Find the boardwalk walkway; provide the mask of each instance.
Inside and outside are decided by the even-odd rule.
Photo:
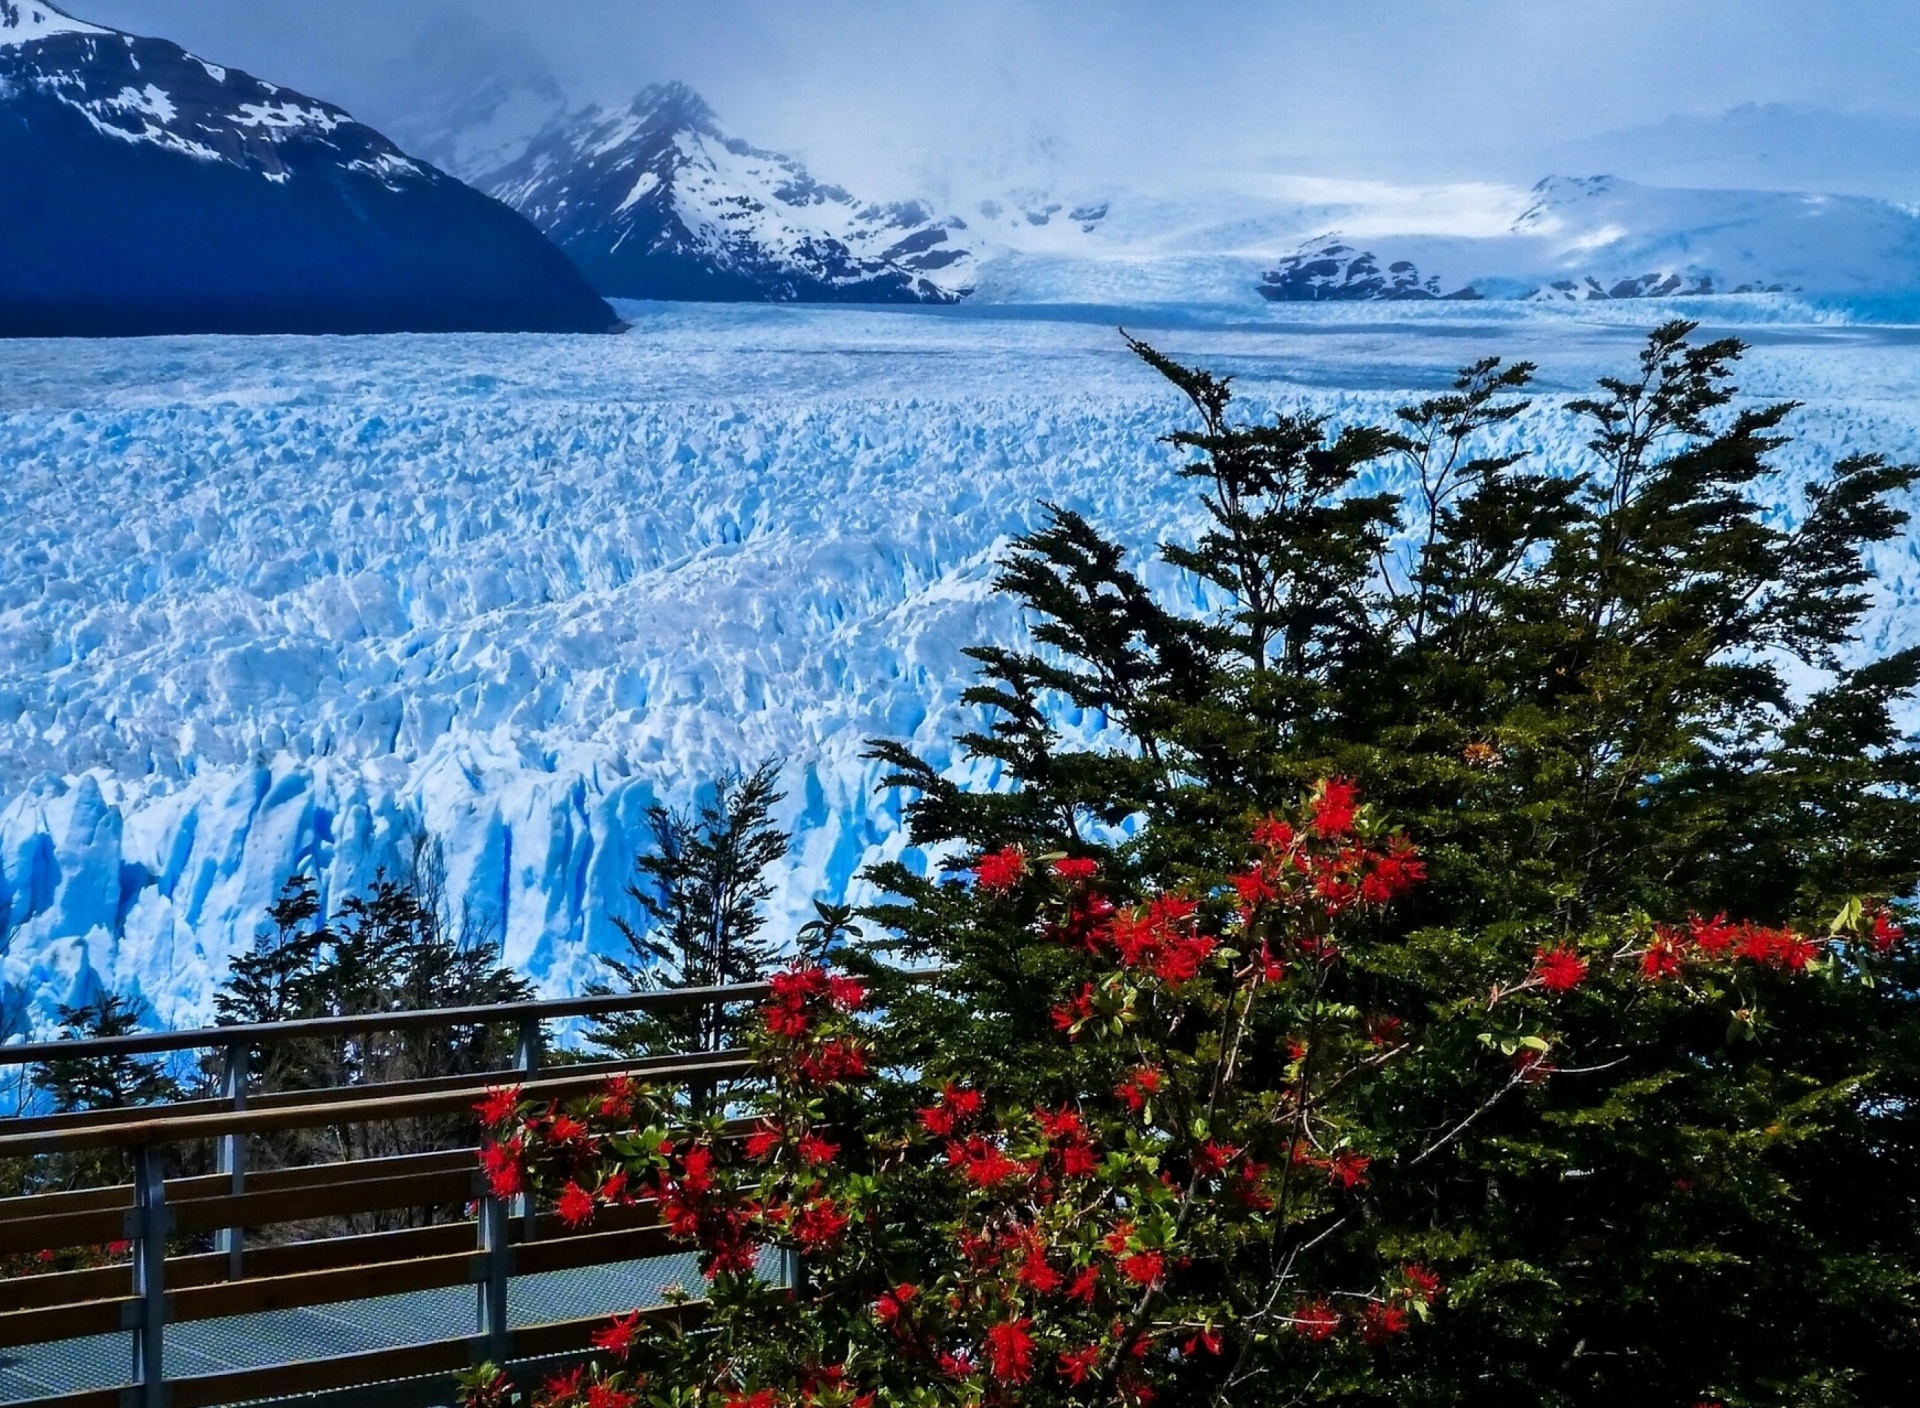
[[[577,1359],[608,1316],[636,1309],[692,1328],[704,1312],[698,1268],[666,1232],[649,1200],[603,1210],[586,1228],[569,1227],[550,1209],[492,1195],[468,1146],[250,1172],[247,1159],[254,1139],[291,1130],[395,1125],[429,1116],[459,1125],[484,1089],[514,1083],[533,1101],[558,1100],[589,1092],[617,1072],[657,1085],[721,1086],[754,1073],[744,1052],[724,1051],[541,1068],[542,1023],[620,1010],[759,1001],[765,984],[413,1012],[0,1048],[0,1065],[84,1055],[225,1049],[227,1078],[222,1096],[168,1105],[0,1120],[0,1161],[117,1149],[135,1173],[130,1185],[0,1198],[0,1257],[125,1244],[133,1258],[93,1269],[0,1278],[0,1405],[71,1408],[200,1408],[287,1401],[420,1406],[450,1401],[454,1371],[486,1359],[536,1369]],[[515,1068],[324,1091],[250,1092],[246,1054],[274,1042],[354,1031],[498,1025],[519,1033]],[[213,1149],[215,1173],[167,1176],[177,1149]],[[367,1225],[394,1229],[285,1240],[297,1229]],[[664,1297],[677,1284],[695,1299]]]

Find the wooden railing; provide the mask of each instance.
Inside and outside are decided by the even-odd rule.
[[[581,1351],[605,1314],[516,1329],[507,1322],[510,1278],[640,1259],[673,1251],[649,1201],[601,1212],[587,1230],[572,1230],[522,1197],[509,1204],[487,1188],[474,1147],[248,1172],[247,1151],[253,1135],[462,1113],[489,1087],[518,1083],[533,1100],[583,1094],[619,1072],[659,1085],[712,1084],[750,1074],[752,1061],[735,1051],[542,1067],[542,1022],[626,1011],[753,1001],[767,994],[766,984],[729,987],[323,1019],[0,1047],[0,1065],[97,1055],[213,1049],[227,1053],[220,1097],[155,1106],[0,1120],[0,1159],[107,1150],[127,1151],[133,1181],[113,1187],[0,1199],[0,1256],[127,1242],[131,1263],[20,1277],[0,1283],[0,1351],[125,1332],[131,1341],[131,1370],[121,1385],[23,1402],[89,1408],[196,1408],[445,1375],[486,1358],[502,1364]],[[474,1333],[386,1349],[192,1377],[167,1375],[164,1344],[168,1325],[460,1286],[475,1287]],[[515,1065],[509,1069],[317,1091],[248,1095],[245,1053],[275,1043],[338,1033],[502,1024],[520,1032]],[[462,1214],[424,1226],[248,1247],[247,1231],[362,1215],[439,1208]],[[164,1151],[203,1140],[215,1145],[215,1174],[165,1178]],[[700,1304],[645,1309],[647,1315],[698,1320]],[[189,1239],[211,1239],[211,1252],[190,1251]]]

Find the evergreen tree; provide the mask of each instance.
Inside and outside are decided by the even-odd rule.
[[[160,1103],[181,1098],[181,1088],[159,1059],[116,1053],[56,1058],[34,1066],[34,1084],[48,1098],[56,1114]],[[108,992],[93,1002],[76,1007],[63,1005],[58,1009],[61,1025],[57,1039],[74,1041],[121,1037],[140,1031],[145,1016],[144,1003]]]
[[[766,920],[760,907],[772,892],[766,871],[786,855],[791,837],[773,822],[773,810],[784,797],[777,789],[778,763],[767,760],[747,775],[732,771],[717,780],[707,798],[692,812],[653,805],[646,814],[654,846],[636,859],[636,879],[625,891],[641,912],[637,922],[618,916],[614,921],[627,943],[626,956],[601,958],[625,991],[638,992],[714,987],[757,980],[768,971],[777,948],[759,936]],[[626,1055],[722,1050],[734,1044],[746,1018],[737,1008],[709,1003],[654,1012],[614,1014],[596,1022],[589,1039],[604,1050]]]
[[[314,880],[300,875],[287,880],[250,952],[236,957],[213,1003],[220,1024],[247,1024],[404,1010],[495,1005],[531,999],[533,984],[503,964],[498,945],[466,915],[449,915],[442,860],[431,837],[413,837],[399,879],[380,871],[367,893],[347,898],[332,923],[326,922]],[[511,1062],[519,1032],[501,1023],[395,1032],[375,1029],[261,1044],[250,1055],[251,1087],[262,1092],[326,1089],[505,1069]],[[287,1164],[452,1147],[468,1136],[468,1122],[458,1116],[300,1133],[262,1139],[266,1161]]]
[[[1013,547],[998,585],[1028,609],[1038,650],[977,649],[989,726],[960,740],[1012,785],[970,793],[897,744],[876,747],[905,789],[914,844],[950,856],[944,877],[886,864],[872,877],[894,895],[862,960],[917,1063],[998,1064],[1011,1102],[1044,1100],[1058,1047],[1048,1006],[1072,947],[1040,937],[1035,915],[950,881],[979,858],[1096,854],[1119,890],[1218,895],[1245,863],[1248,828],[1326,776],[1345,776],[1423,841],[1431,881],[1344,962],[1327,1000],[1350,1012],[1393,1012],[1421,1030],[1420,1055],[1383,1071],[1365,1241],[1447,1264],[1454,1298],[1426,1350],[1296,1385],[1302,1401],[1420,1404],[1891,1403],[1920,1396],[1920,964],[1896,948],[1896,980],[1867,985],[1835,961],[1822,982],[1662,985],[1623,979],[1591,1010],[1569,1005],[1548,1072],[1503,1028],[1489,989],[1542,949],[1616,953],[1652,921],[1727,914],[1768,924],[1829,916],[1855,896],[1908,897],[1920,875],[1920,754],[1893,719],[1920,682],[1920,650],[1859,659],[1870,546],[1896,536],[1915,469],[1856,454],[1802,480],[1775,467],[1792,406],[1738,403],[1730,377],[1741,347],[1674,322],[1651,334],[1634,370],[1563,408],[1588,428],[1584,456],[1548,465],[1522,453],[1531,367],[1483,360],[1387,425],[1335,428],[1311,414],[1236,422],[1229,382],[1133,345],[1193,404],[1200,428],[1177,435],[1211,521],[1197,542],[1162,549],[1223,607],[1194,615],[1157,599],[1114,542],[1064,508]],[[1107,717],[1118,743],[1079,747],[1053,725],[1063,705]],[[1417,1166],[1395,1166],[1387,1151],[1427,1147],[1462,1108],[1479,1112]],[[1285,1069],[1289,1032],[1253,1033],[1247,1059]],[[1362,474],[1397,466],[1411,494],[1365,493]],[[894,977],[900,963],[943,970],[938,988]]]

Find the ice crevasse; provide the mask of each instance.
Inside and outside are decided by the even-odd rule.
[[[865,865],[912,852],[867,740],[896,738],[981,787],[998,779],[953,754],[975,642],[1025,638],[1013,604],[991,591],[995,559],[1054,502],[1083,511],[1144,556],[1165,536],[1190,537],[1198,515],[1163,434],[1184,422],[1178,396],[1126,355],[1109,327],[804,310],[645,310],[630,338],[155,339],[132,344],[0,344],[0,716],[0,1020],[9,1036],[49,1028],[57,1006],[108,988],[140,995],[163,1024],[203,1021],[230,954],[251,942],[283,880],[309,869],[334,907],[401,861],[409,837],[424,830],[444,848],[450,896],[547,992],[575,990],[610,947],[650,803],[682,804],[722,769],[778,758],[795,847],[770,908],[774,933],[791,933],[816,898],[858,897]],[[1234,332],[1169,334],[1169,350],[1238,372],[1254,406],[1306,403],[1335,417],[1379,416],[1483,349],[1533,357],[1562,379],[1513,433],[1575,456],[1582,436],[1549,402],[1630,359],[1637,331],[1510,323],[1494,330],[1258,340]],[[1856,340],[1755,351],[1748,384],[1806,400],[1807,461],[1859,448],[1912,457],[1920,445],[1920,355]],[[1888,546],[1870,636],[1881,649],[1909,634],[1917,562],[1911,541]],[[1193,584],[1157,568],[1156,589],[1191,598]]]

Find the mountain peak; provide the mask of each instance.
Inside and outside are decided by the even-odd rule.
[[[972,288],[973,256],[951,238],[962,222],[938,219],[923,202],[864,203],[839,186],[817,181],[798,161],[728,135],[704,100],[683,82],[649,84],[623,109],[589,108],[551,123],[517,159],[477,182],[490,194],[521,212],[573,257],[597,288],[610,297],[762,301],[953,302]]]
[[[701,96],[689,86],[678,81],[649,84],[639,92],[629,105],[629,113],[653,126],[692,130],[708,135],[719,136],[717,116]]]
[[[65,34],[106,35],[114,31],[78,20],[42,0],[0,0],[0,45],[16,45]]]

